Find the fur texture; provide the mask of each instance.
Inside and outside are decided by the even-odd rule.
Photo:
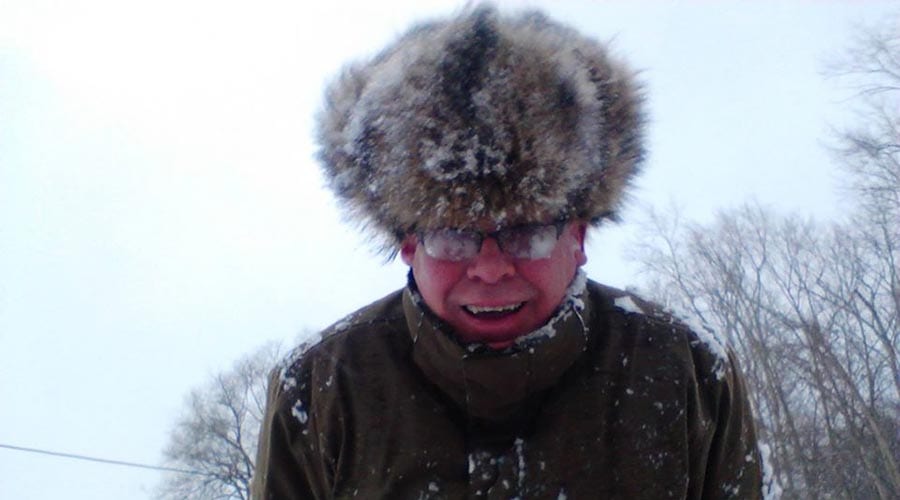
[[[416,26],[372,60],[349,66],[329,87],[318,123],[319,156],[329,184],[348,211],[350,219],[361,223],[390,250],[409,232],[432,228],[501,226],[576,218],[596,223],[614,216],[627,186],[638,171],[644,155],[642,97],[631,71],[609,57],[607,47],[535,12],[503,17],[492,6],[481,6],[448,20]]]

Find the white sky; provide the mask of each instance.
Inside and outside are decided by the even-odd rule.
[[[418,18],[453,11],[461,2],[326,2],[311,6],[299,1],[113,0],[0,0],[0,443],[156,464],[187,391],[270,338],[292,342],[305,329],[318,329],[405,283],[405,269],[398,263],[383,266],[353,229],[343,224],[312,160],[311,124],[325,82],[348,60],[373,53]],[[829,127],[847,119],[845,92],[820,76],[825,60],[847,48],[855,24],[879,22],[895,8],[887,2],[611,2],[500,2],[504,5],[544,5],[549,14],[601,39],[615,38],[616,51],[640,69],[650,98],[650,157],[633,198],[655,206],[682,205],[688,216],[706,220],[717,210],[754,198],[771,206],[826,218],[841,214],[832,165],[823,147]],[[0,450],[0,499],[148,499],[160,476],[155,472]],[[588,275],[618,287],[637,282],[622,256],[629,224],[595,233],[589,251]]]

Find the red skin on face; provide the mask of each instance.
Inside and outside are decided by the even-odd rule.
[[[474,258],[459,262],[436,259],[428,255],[415,236],[408,236],[401,245],[401,259],[411,267],[421,296],[431,310],[450,325],[462,341],[485,343],[495,349],[502,349],[512,344],[516,338],[537,329],[547,321],[562,301],[577,269],[585,263],[584,242],[586,223],[573,222],[566,225],[550,257],[543,259],[517,259],[502,252],[493,238],[485,238],[479,254]],[[477,317],[466,311],[465,306],[497,307],[521,304],[521,309],[498,317]]]

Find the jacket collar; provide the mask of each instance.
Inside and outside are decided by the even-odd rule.
[[[403,308],[413,345],[413,360],[429,380],[445,393],[471,417],[498,422],[510,418],[530,396],[535,395],[554,385],[587,347],[589,305],[587,299],[585,274],[579,270],[559,309],[544,326],[517,340],[516,344],[499,352],[481,344],[461,344],[446,324],[430,312],[418,293],[412,280],[403,293]]]

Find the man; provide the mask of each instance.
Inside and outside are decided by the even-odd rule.
[[[482,6],[448,20],[417,26],[372,60],[351,67],[331,86],[320,122],[321,158],[333,189],[352,215],[411,267],[408,286],[356,312],[327,329],[315,344],[297,349],[273,377],[254,483],[254,495],[259,499],[353,498],[693,498],[760,498],[761,466],[750,409],[734,358],[704,330],[692,329],[637,297],[588,281],[580,269],[586,260],[584,244],[588,229],[613,216],[643,157],[641,97],[629,70],[609,57],[606,47],[536,13],[507,17]]]

